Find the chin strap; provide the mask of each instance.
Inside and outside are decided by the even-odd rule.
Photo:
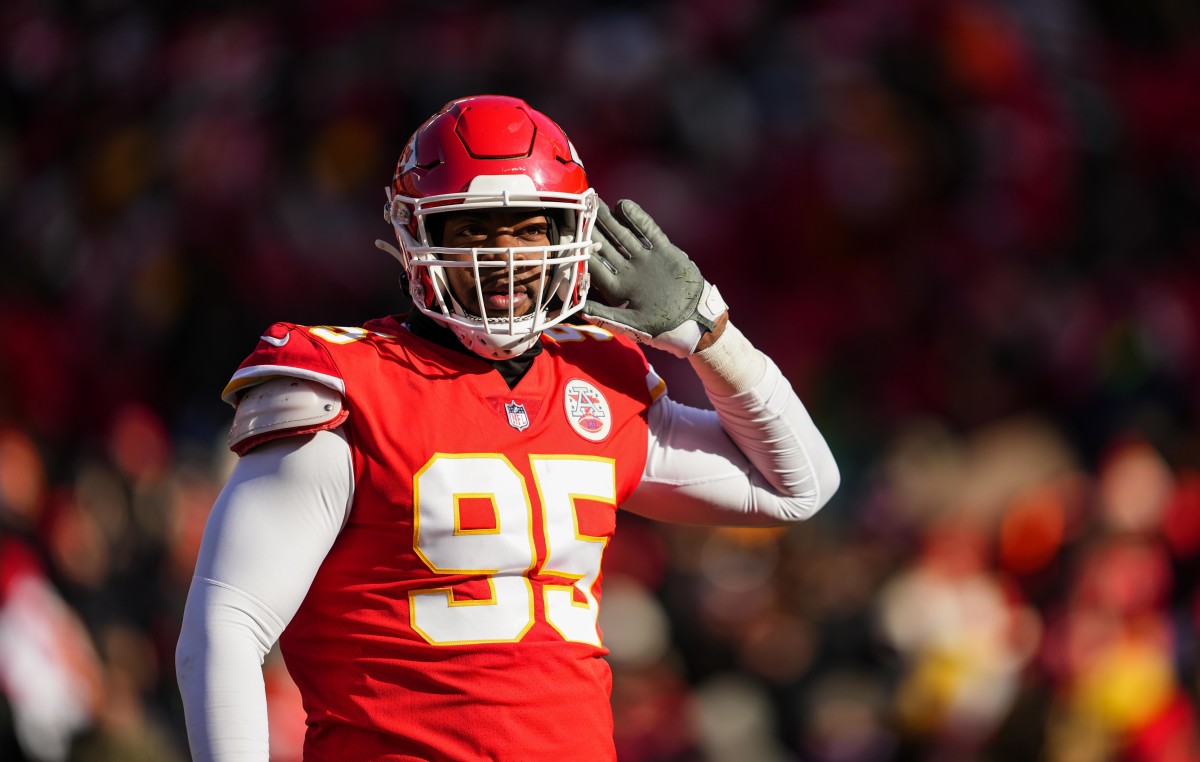
[[[410,295],[410,283],[407,271],[403,266],[404,262],[402,253],[393,244],[381,239],[376,239],[374,243],[377,249],[386,252],[402,264],[401,273],[399,277],[399,282],[402,289],[406,295]]]
[[[377,249],[386,252],[402,264],[404,263],[403,256],[399,250],[392,244],[382,239],[376,239],[374,243]]]

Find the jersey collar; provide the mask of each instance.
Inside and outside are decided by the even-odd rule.
[[[413,311],[400,321],[416,336],[442,347],[489,364],[501,375],[510,389],[514,388],[527,373],[536,357],[543,351],[542,341],[536,342],[522,354],[506,360],[488,360],[480,357],[467,349],[451,331],[419,311]]]

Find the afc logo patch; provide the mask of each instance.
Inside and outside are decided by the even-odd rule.
[[[587,440],[597,442],[604,440],[611,431],[612,422],[607,400],[597,388],[583,380],[573,379],[567,383],[564,389],[564,408],[569,423],[574,431]]]

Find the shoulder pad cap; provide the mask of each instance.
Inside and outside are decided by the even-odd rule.
[[[302,378],[277,377],[251,387],[244,392],[239,400],[228,440],[229,447],[240,455],[259,443],[278,437],[311,432],[333,427],[341,423],[346,415],[341,394],[328,386]]]

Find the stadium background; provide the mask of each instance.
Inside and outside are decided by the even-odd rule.
[[[809,524],[772,532],[661,527],[626,516],[607,557],[604,626],[612,651],[617,742],[623,762],[692,760],[1173,762],[1198,759],[1200,497],[1197,354],[1200,327],[1200,10],[1178,0],[863,0],[853,3],[707,0],[641,3],[330,0],[240,3],[13,0],[0,13],[0,758],[164,761],[187,758],[171,655],[203,520],[231,462],[222,445],[231,414],[216,395],[263,328],[275,320],[347,325],[402,308],[395,264],[371,244],[390,233],[379,214],[396,155],[419,122],[450,98],[491,91],[519,95],[556,119],[573,138],[601,195],[639,199],[723,291],[741,328],[782,366],[826,433],[843,468],[842,492]],[[274,656],[267,664],[276,760],[295,759],[300,722],[288,679]],[[678,399],[700,402],[699,389],[665,357],[654,358]]]

